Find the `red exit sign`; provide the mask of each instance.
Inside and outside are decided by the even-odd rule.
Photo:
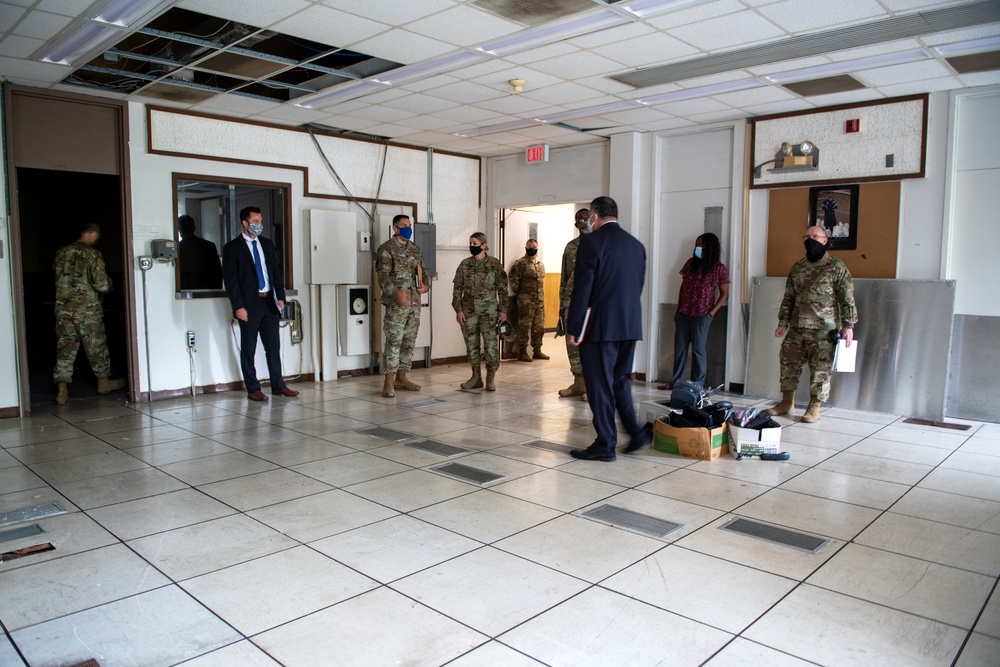
[[[542,162],[547,162],[549,157],[549,146],[547,145],[530,146],[526,150],[526,163],[530,164]]]

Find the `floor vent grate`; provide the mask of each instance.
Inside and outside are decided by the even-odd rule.
[[[633,530],[657,537],[665,537],[683,526],[683,524],[677,523],[612,505],[605,504],[585,512],[581,515],[597,521]]]
[[[50,543],[44,543],[0,553],[0,562],[5,562],[44,552],[55,550],[55,547]]]
[[[719,529],[729,531],[811,553],[817,553],[828,544],[830,540],[799,532],[743,518],[735,518],[722,525]]]
[[[409,439],[413,437],[412,435],[383,427],[374,427],[376,428],[356,431],[359,433],[366,434],[386,441],[397,442]]]
[[[440,404],[448,403],[447,401],[440,399],[433,398],[425,400],[409,403],[402,405],[402,407],[409,409],[415,409],[434,406]]]
[[[482,486],[492,482],[498,481],[506,478],[506,476],[498,474],[485,470],[458,463],[447,463],[438,466],[432,467],[431,470],[468,482],[471,482]]]
[[[414,442],[406,443],[406,447],[411,447],[450,458],[456,456],[469,453],[469,450],[454,446],[429,440],[423,440]]]
[[[65,513],[68,511],[56,502],[49,502],[34,506],[12,510],[0,513],[0,526],[37,520]]]
[[[523,444],[523,446],[538,449],[568,454],[575,448],[568,445],[555,443],[542,440],[538,440]]]
[[[0,532],[0,542],[5,542],[12,541],[26,537],[42,534],[44,531],[39,525],[35,524],[24,526]]]

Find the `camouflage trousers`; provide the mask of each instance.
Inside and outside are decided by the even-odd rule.
[[[518,313],[517,323],[518,343],[520,350],[526,351],[529,343],[536,349],[541,348],[544,331],[544,303],[528,295],[519,295],[517,299]]]
[[[803,362],[807,362],[810,372],[810,397],[825,402],[829,397],[832,368],[835,345],[828,340],[829,330],[789,328],[781,347],[780,360],[780,387],[782,392],[795,391],[798,386]]]
[[[395,373],[400,370],[409,371],[412,367],[412,354],[419,327],[421,310],[420,302],[407,307],[396,305],[384,305],[383,350],[381,369],[383,374]]]
[[[580,356],[580,350],[579,346],[573,346],[569,344],[569,340],[567,335],[566,342],[567,352],[571,369],[574,376],[583,375],[583,368]]]
[[[94,375],[99,379],[107,379],[110,374],[110,360],[104,323],[101,319],[79,321],[71,317],[58,317],[56,325],[57,343],[56,363],[53,374],[54,382],[59,383],[72,383],[74,364],[80,346],[82,345]]]
[[[465,341],[469,362],[473,367],[480,366],[485,358],[485,363],[487,371],[496,371],[499,367],[499,350],[498,337],[496,331],[496,313],[487,312],[471,314],[466,313],[466,323],[462,327],[462,331]]]

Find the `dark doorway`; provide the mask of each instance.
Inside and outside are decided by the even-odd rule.
[[[31,405],[54,403],[56,388],[52,380],[56,344],[54,308],[55,292],[52,264],[55,253],[61,247],[78,240],[80,223],[91,220],[101,224],[101,237],[96,247],[101,251],[114,288],[104,299],[103,306],[113,377],[127,377],[127,315],[123,258],[123,220],[119,176],[50,170],[17,168],[17,193],[27,349],[21,352],[27,356]],[[74,368],[74,377],[70,389],[70,400],[97,396],[96,381],[81,347]]]

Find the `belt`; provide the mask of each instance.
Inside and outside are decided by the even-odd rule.
[[[266,292],[258,292],[258,296],[262,298],[267,297],[269,297],[271,293],[268,291]]]

